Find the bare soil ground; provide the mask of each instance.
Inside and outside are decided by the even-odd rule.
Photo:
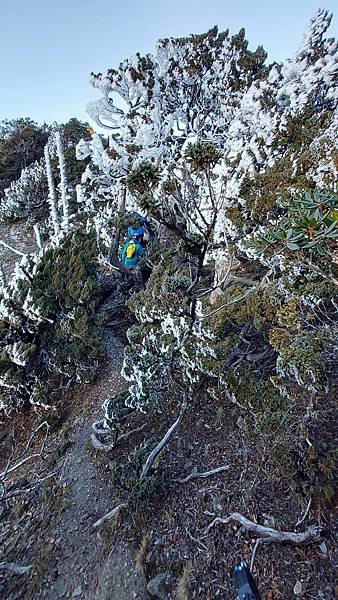
[[[134,489],[130,482],[130,467],[125,478],[120,475],[120,501],[125,498],[125,486],[129,486],[129,492],[136,505],[129,510],[115,534],[117,540],[122,541],[125,537],[138,539],[138,559],[148,580],[159,574],[163,574],[168,598],[189,599],[235,599],[234,566],[243,558],[250,562],[255,544],[255,537],[238,524],[218,525],[206,534],[206,528],[216,516],[227,516],[237,511],[254,522],[285,531],[305,531],[311,524],[320,524],[324,528],[322,540],[305,546],[273,544],[259,546],[254,564],[254,574],[263,598],[269,600],[303,598],[309,600],[332,600],[335,596],[334,566],[336,554],[334,513],[330,508],[325,511],[315,501],[302,523],[296,527],[308,504],[307,496],[301,502],[289,482],[273,459],[268,435],[257,436],[241,408],[229,402],[217,402],[202,391],[189,410],[176,437],[163,452],[152,474],[157,484],[155,491],[147,497],[147,490],[135,500],[136,479]],[[146,421],[147,427],[134,439],[120,445],[111,458],[111,466],[125,464],[129,466],[135,444],[147,440],[158,441],[177,416],[177,408],[169,407],[161,415],[133,416],[128,427],[136,427]],[[204,479],[194,479],[187,483],[178,483],[175,479],[187,477],[194,469],[199,472],[208,471],[221,465],[230,465],[228,470]]]

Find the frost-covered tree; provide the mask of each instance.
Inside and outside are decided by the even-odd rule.
[[[18,218],[23,218],[31,216],[32,210],[38,215],[40,207],[45,207],[46,199],[48,192],[48,188],[45,165],[43,159],[40,160],[33,163],[28,167],[23,169],[19,178],[10,184],[8,188],[4,190],[4,195],[1,201],[0,212],[0,219],[4,222],[10,222]]]
[[[333,244],[337,232],[332,204],[329,215],[304,213],[289,215],[296,193],[319,188],[312,201],[337,184],[335,136],[337,124],[337,43],[325,35],[332,17],[326,10],[319,10],[311,21],[295,55],[281,64],[265,65],[265,51],[250,52],[242,30],[236,37],[213,30],[201,36],[159,41],[155,55],[134,56],[102,74],[92,75],[92,84],[102,92],[102,99],[89,105],[90,114],[110,131],[110,154],[127,182],[127,202],[133,200],[157,222],[165,245],[149,253],[149,262],[155,266],[146,290],[131,304],[139,323],[129,331],[130,347],[125,353],[124,374],[132,382],[126,402],[144,410],[149,403],[161,403],[161,390],[168,390],[170,377],[177,397],[193,389],[188,367],[194,364],[194,383],[206,377],[210,394],[228,398],[258,415],[258,421],[277,420],[289,403],[305,413],[308,408],[307,388],[314,394],[325,393],[332,378],[333,341],[332,314],[336,290],[333,258],[321,269],[311,247],[289,261],[288,251],[279,253],[278,243],[283,237],[292,239],[315,218],[313,236],[328,236]],[[265,236],[275,251],[261,254],[252,247],[253,240],[260,244]],[[114,426],[114,401],[106,402],[106,423]],[[169,257],[163,249],[169,246],[175,248]],[[213,296],[215,285],[223,294]],[[213,152],[216,161],[207,165]],[[197,348],[204,348],[203,360]],[[273,236],[281,236],[273,246]],[[296,264],[302,255],[303,265]]]
[[[101,292],[97,269],[97,250],[94,224],[86,230],[81,216],[71,213],[65,154],[65,142],[58,131],[49,138],[45,148],[44,164],[42,160],[38,174],[47,186],[49,217],[43,225],[44,239],[42,244],[39,224],[34,225],[38,249],[30,254],[22,256],[8,282],[2,279],[0,293],[0,381],[1,397],[0,410],[8,413],[29,401],[34,406],[45,406],[53,404],[57,389],[65,383],[71,381],[89,381],[95,373],[99,344],[99,328],[96,322],[96,312]],[[35,210],[36,197],[32,191],[31,204],[27,204],[29,198],[27,185],[32,182],[24,172],[21,179],[23,197],[27,203],[13,208],[16,218],[19,211]],[[12,187],[12,196],[7,199],[18,203],[20,187],[17,181]],[[26,171],[31,174],[35,172],[32,165]],[[60,186],[57,179],[58,166],[60,174]]]
[[[103,74],[92,75],[92,85],[102,91],[103,99],[89,105],[89,112],[96,120],[112,130],[111,144],[119,164],[134,166],[145,160],[155,161],[156,166],[168,167],[182,156],[182,147],[187,140],[211,143],[223,151],[222,175],[226,180],[226,196],[228,200],[228,217],[220,228],[225,224],[233,235],[249,228],[250,217],[265,219],[275,213],[275,196],[300,185],[311,186],[322,181],[328,186],[334,183],[335,162],[333,133],[335,129],[337,42],[324,36],[332,17],[326,10],[320,10],[310,22],[300,46],[292,58],[282,64],[264,65],[266,54],[260,47],[254,52],[249,52],[243,29],[235,36],[213,30],[204,35],[175,40],[171,39],[159,42],[155,55],[136,56],[126,60],[116,69],[109,69]],[[318,152],[319,139],[324,142],[323,135],[325,140],[322,151]]]
[[[28,402],[35,406],[53,404],[57,389],[67,381],[89,381],[95,373],[99,346],[99,330],[96,320],[96,309],[100,296],[100,287],[97,277],[95,235],[81,232],[74,224],[72,230],[63,231],[41,250],[23,258],[16,266],[14,274],[8,282],[2,285],[0,293],[0,351],[1,355],[0,376],[1,400],[0,409],[7,413],[21,405]]]
[[[20,178],[22,170],[26,169],[33,163],[40,160],[43,156],[44,147],[46,143],[50,130],[50,126],[44,125],[40,126],[35,122],[28,118],[22,118],[9,121],[5,120],[0,122],[0,199],[4,194],[4,190],[9,187],[11,183]]]
[[[81,175],[85,167],[85,163],[77,161],[75,154],[75,147],[80,138],[89,139],[88,125],[80,122],[76,119],[71,119],[68,123],[51,127],[40,127],[28,120],[17,120],[11,127],[9,122],[0,136],[0,170],[8,185],[4,184],[4,189],[0,189],[1,200],[0,205],[0,221],[9,223],[17,219],[28,218],[32,221],[42,221],[48,214],[48,181],[45,157],[45,148],[48,141],[50,159],[49,164],[55,185],[60,191],[60,198],[67,199],[69,206],[73,213],[77,206],[75,188],[81,179]],[[2,150],[4,154],[3,161],[11,161],[16,167],[7,173],[6,164],[2,164]],[[21,158],[25,148],[29,153],[26,159]],[[65,187],[65,174],[67,170],[67,182]],[[17,168],[17,164],[23,165],[22,169]],[[60,169],[61,163],[68,165]],[[33,130],[35,137],[31,139]],[[60,148],[62,153],[60,161]],[[57,142],[62,138],[62,143]]]

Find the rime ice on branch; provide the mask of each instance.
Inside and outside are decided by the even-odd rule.
[[[59,234],[60,230],[59,218],[57,208],[57,200],[54,180],[51,166],[49,148],[47,143],[44,152],[45,156],[45,160],[47,173],[47,177],[49,190],[49,197],[50,211],[54,232],[56,236]]]

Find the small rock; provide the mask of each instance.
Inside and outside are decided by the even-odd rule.
[[[301,595],[302,593],[302,585],[301,581],[297,580],[297,581],[294,587],[293,591],[295,595]]]
[[[325,542],[323,542],[319,545],[319,549],[320,549],[322,553],[327,554],[328,551]]]
[[[237,427],[241,429],[244,429],[245,425],[245,420],[243,416],[239,416],[236,422]]]
[[[82,593],[82,586],[77,586],[79,587],[76,587],[72,595],[72,599],[73,598],[79,597]]]
[[[166,575],[162,573],[159,573],[156,577],[149,581],[147,585],[147,590],[152,597],[158,598],[162,600],[166,600],[167,596],[165,588],[165,581]]]
[[[276,529],[276,521],[274,517],[265,513],[263,513],[264,521],[264,526],[265,526]]]
[[[239,448],[236,450],[236,454],[239,455],[244,455],[249,453],[250,451],[250,449],[245,447],[241,447],[243,448]]]

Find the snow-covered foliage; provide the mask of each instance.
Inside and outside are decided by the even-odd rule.
[[[45,148],[45,160],[40,172],[48,184],[49,219],[41,225],[44,229],[44,239],[42,243],[39,224],[34,226],[38,250],[22,257],[8,281],[2,275],[0,290],[0,367],[1,409],[7,413],[28,401],[35,406],[44,406],[52,404],[56,390],[67,380],[89,381],[95,372],[99,337],[95,317],[100,288],[97,276],[97,250],[95,221],[89,229],[84,228],[81,216],[70,214],[70,210],[64,151],[60,133],[56,133],[49,140]],[[60,186],[55,186],[55,174],[51,162],[57,158],[61,174]]]
[[[76,150],[77,159],[81,161],[90,158],[90,162],[87,165],[82,176],[81,181],[77,187],[77,201],[79,206],[79,210],[88,215],[89,219],[96,216],[102,208],[105,212],[108,205],[115,211],[117,208],[117,199],[119,194],[120,188],[119,176],[121,175],[120,171],[115,172],[115,160],[111,157],[109,148],[105,148],[103,141],[98,134],[93,134],[92,139],[87,141],[81,140],[78,144]]]
[[[96,247],[95,236],[81,233],[74,225],[72,230],[64,231],[38,251],[22,258],[9,282],[2,285],[0,293],[0,326],[1,330],[0,349],[1,356],[0,373],[0,387],[2,391],[2,409],[7,413],[28,401],[34,405],[52,405],[56,388],[65,380],[89,381],[94,374],[98,349],[98,330],[95,324],[95,309],[100,294],[95,269]]]
[[[155,361],[158,356],[164,381],[173,374],[165,362],[178,345],[181,358],[186,344],[194,337],[193,347],[206,346],[210,361],[197,362],[200,376],[211,375],[235,398],[250,380],[254,396],[259,386],[255,373],[263,369],[266,388],[281,396],[295,386],[324,389],[331,375],[332,347],[327,352],[320,341],[328,332],[335,284],[332,278],[332,260],[319,272],[310,253],[309,264],[290,264],[281,251],[268,259],[262,255],[260,265],[256,250],[247,241],[263,236],[267,228],[277,230],[285,215],[287,204],[297,191],[334,187],[337,179],[337,75],[338,53],[336,41],[325,36],[332,16],[326,10],[319,10],[310,22],[300,45],[292,57],[279,64],[265,65],[266,54],[261,47],[251,53],[242,29],[237,36],[218,32],[216,28],[204,35],[159,41],[154,55],[130,57],[117,67],[91,77],[91,84],[102,92],[102,98],[90,106],[90,115],[111,131],[109,149],[102,150],[111,160],[109,187],[127,187],[127,203],[133,200],[168,232],[167,241],[177,247],[175,261],[192,281],[180,299],[176,318],[171,313],[173,308],[156,307],[155,297],[140,296],[141,306],[133,306],[139,325],[129,333],[130,349],[126,351],[124,375],[137,383],[130,388],[129,402],[143,408],[153,393],[156,398],[161,388]],[[208,290],[212,289],[213,270],[222,262],[230,266],[223,284],[223,295],[215,306],[208,306]],[[92,165],[99,164],[91,148],[92,157],[88,168],[86,185],[97,184],[99,174],[107,178],[102,159],[94,174]],[[181,361],[178,369],[182,381],[189,385],[189,362]],[[319,304],[327,316],[320,325],[312,312]],[[287,344],[290,324],[296,320],[299,325],[294,339]],[[243,270],[233,276],[231,272],[233,259]],[[318,327],[318,340],[314,343],[311,327]],[[187,321],[178,318],[183,305]],[[135,332],[135,349],[131,339]]]
[[[129,345],[126,349],[122,374],[131,384],[126,402],[128,406],[144,411],[151,405],[161,410],[164,391],[169,389],[171,395],[180,398],[183,389],[192,392],[201,377],[204,361],[212,355],[210,347],[210,334],[198,318],[201,312],[200,302],[195,308],[196,319],[191,313],[191,304],[183,302],[192,283],[187,271],[177,264],[177,256],[165,249],[164,244],[161,249],[162,259],[151,275],[146,289],[128,302],[137,319],[137,324],[129,329],[128,334]],[[105,416],[109,422],[109,411]]]
[[[324,37],[332,17],[326,10],[319,10],[309,24],[302,42],[292,58],[282,64],[264,65],[266,54],[260,46],[254,53],[248,50],[243,30],[234,36],[213,29],[204,35],[175,40],[171,39],[159,42],[155,56],[142,57],[138,55],[126,60],[116,69],[108,69],[104,74],[92,75],[91,82],[104,96],[96,105],[91,104],[91,115],[115,132],[111,135],[111,148],[115,150],[118,164],[134,166],[144,161],[152,161],[163,171],[174,167],[181,158],[187,141],[211,143],[222,150],[224,158],[218,175],[226,180],[225,195],[232,216],[240,210],[241,216],[237,224],[238,236],[248,229],[251,218],[258,218],[250,196],[250,187],[255,185],[255,178],[264,178],[274,166],[287,157],[290,164],[291,175],[275,193],[280,196],[286,188],[291,189],[303,174],[303,184],[313,185],[313,176],[318,182],[324,169],[332,170],[334,143],[327,142],[324,157],[315,150],[325,131],[331,131],[337,111],[337,42]],[[234,219],[227,220],[223,211],[220,231],[229,224],[232,233]],[[311,159],[304,170],[303,151],[310,151]],[[266,206],[263,219],[269,218],[273,212],[273,206]],[[255,202],[263,194],[255,191]]]
[[[75,188],[81,177],[85,164],[77,161],[75,157],[75,148],[76,144],[82,136],[89,137],[85,124],[80,123],[76,118],[63,125],[50,127],[39,127],[29,120],[19,120],[15,122],[14,132],[7,134],[0,134],[0,184],[4,183],[4,190],[0,189],[0,222],[11,222],[18,219],[27,218],[33,222],[42,221],[48,214],[48,198],[51,179],[55,188],[54,194],[59,196],[58,204],[61,210],[62,218],[67,221],[67,214],[76,208],[75,198]],[[16,177],[17,165],[21,163],[24,165],[19,176]],[[48,169],[46,162],[46,146],[48,153]],[[6,140],[6,136],[11,139]]]
[[[47,182],[45,165],[42,159],[22,170],[20,178],[10,184],[9,188],[4,191],[4,196],[1,201],[0,208],[0,221],[5,222],[18,218],[27,217],[31,215],[32,210],[35,211],[45,203],[47,194]]]

